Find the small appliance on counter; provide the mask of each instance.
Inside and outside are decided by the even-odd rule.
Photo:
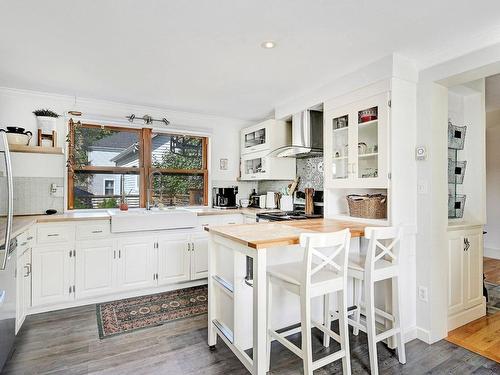
[[[267,201],[266,195],[260,195],[259,198],[259,208],[264,209],[266,208],[266,199]]]
[[[256,194],[256,189],[252,189],[252,191],[250,195],[249,196],[249,207],[258,208],[260,208],[259,199],[260,201],[260,196]]]
[[[223,209],[233,209],[237,208],[237,203],[236,196],[238,192],[238,186],[223,188],[213,188],[213,207]]]
[[[265,208],[272,209],[278,208],[277,207],[275,197],[276,192],[268,192],[267,191]]]

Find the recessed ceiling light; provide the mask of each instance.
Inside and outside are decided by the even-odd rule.
[[[265,49],[271,49],[276,47],[276,43],[273,41],[266,41],[262,43],[261,42],[261,47]]]

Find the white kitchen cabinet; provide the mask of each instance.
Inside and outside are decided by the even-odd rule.
[[[326,102],[324,106],[324,146],[325,188],[387,188],[389,180],[389,151],[388,147],[389,129],[389,93],[384,93],[337,108],[333,103]]]
[[[79,304],[114,299],[118,295],[126,295],[129,291],[135,294],[142,292],[152,294],[152,288],[200,280],[207,277],[208,269],[208,236],[202,227],[210,225],[227,225],[243,223],[243,215],[235,213],[216,215],[200,216],[197,230],[157,231],[115,235],[109,231],[109,221],[97,220],[72,223],[47,223],[34,225],[32,234],[18,237],[20,248],[33,246],[28,241],[35,242],[33,232],[37,234],[37,242],[32,251],[31,278],[25,278],[27,290],[19,288],[18,292],[25,295],[18,298],[18,302],[26,300],[27,309],[32,308],[32,312],[36,312],[69,307]],[[20,275],[29,269],[24,267],[29,258],[18,258],[18,271]],[[21,324],[26,310],[20,309],[17,319]]]
[[[208,234],[204,233],[198,233],[191,236],[190,255],[191,265],[190,280],[196,280],[208,277]]]
[[[75,257],[75,298],[82,299],[112,293],[115,288],[115,281],[117,252],[114,247],[112,240],[103,240],[99,241],[82,241],[77,243]]]
[[[17,290],[16,309],[16,333],[19,331],[26,317],[28,309],[31,305],[31,273],[32,269],[31,260],[31,249],[29,248],[22,253],[17,259],[16,286]]]
[[[58,244],[68,243],[74,241],[75,235],[75,228],[74,224],[62,223],[46,223],[42,224],[37,224],[37,244]]]
[[[448,233],[448,304],[449,330],[456,328],[483,315],[484,309],[483,284],[483,269],[482,265],[483,251],[483,241],[482,226],[461,230],[450,230]]]
[[[148,288],[156,285],[156,280],[155,276],[156,272],[155,241],[154,237],[151,236],[123,238],[117,241],[117,288],[119,291]]]
[[[74,299],[73,289],[74,271],[74,264],[73,249],[66,244],[54,244],[50,245],[38,246],[33,249],[32,256],[32,302],[33,306],[39,306],[66,302]]]
[[[273,149],[290,144],[291,140],[291,126],[284,121],[270,119],[241,130],[241,155],[263,151],[270,151]]]
[[[242,180],[290,180],[295,178],[296,172],[296,163],[294,158],[280,158],[269,156],[270,152],[277,148],[291,144],[291,125],[283,121],[270,119],[256,125],[241,130],[241,159],[240,168]]]
[[[296,163],[295,158],[282,158],[274,157],[269,155],[269,150],[242,155],[241,160],[241,180],[293,180],[296,176]]]
[[[465,245],[466,251],[463,252],[465,258],[464,262],[465,270],[465,283],[466,287],[465,308],[470,308],[480,304],[483,300],[483,240],[482,227],[480,230],[465,233]]]
[[[158,285],[164,285],[187,281],[190,280],[190,249],[189,236],[186,234],[180,234],[176,235],[163,235],[158,238],[158,271],[157,273]]]

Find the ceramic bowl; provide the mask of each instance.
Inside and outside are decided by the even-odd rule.
[[[29,142],[31,138],[31,136],[27,134],[13,133],[6,133],[7,137],[8,143],[14,145],[29,145]]]

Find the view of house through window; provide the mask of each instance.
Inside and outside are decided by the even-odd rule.
[[[125,200],[131,208],[146,206],[147,191],[149,187],[150,205],[162,206],[206,205],[208,200],[207,193],[208,170],[207,165],[207,138],[160,133],[152,133],[150,129],[134,129],[77,124],[71,123],[69,141],[68,180],[69,184],[68,205],[70,209],[111,208],[118,207],[121,200]]]
[[[203,205],[204,199],[204,190],[206,170],[204,167],[204,138],[189,137],[167,134],[152,134],[151,155],[152,165],[155,171],[159,172],[152,175],[151,180],[153,188],[153,201],[160,203],[177,206],[190,205]]]

